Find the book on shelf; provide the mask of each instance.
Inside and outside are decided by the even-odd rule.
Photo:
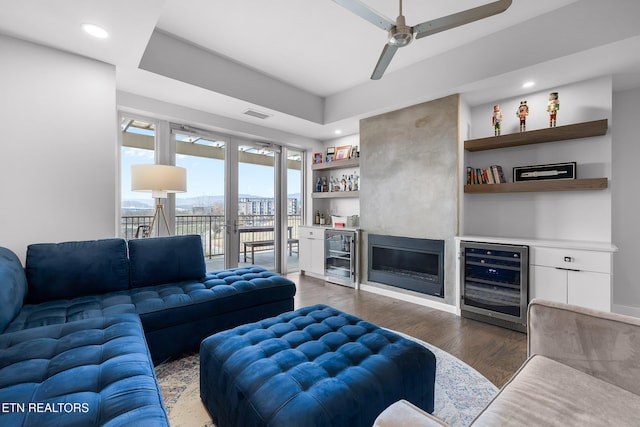
[[[504,174],[503,169],[500,165],[491,165],[490,168],[494,175],[495,181],[497,183],[506,183],[506,179]]]
[[[466,176],[467,185],[493,184],[506,183],[505,175],[501,166],[499,165],[492,165],[487,168],[479,168],[467,167],[467,178]]]
[[[467,167],[467,185],[471,185],[478,184],[478,177],[475,169],[471,167]]]
[[[485,174],[486,180],[488,184],[494,184],[496,183],[494,179],[492,171],[489,169],[484,169],[483,172]]]

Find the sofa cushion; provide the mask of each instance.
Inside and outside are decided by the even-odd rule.
[[[63,299],[36,304],[26,304],[5,330],[11,332],[121,313],[138,313],[142,321],[150,351],[155,361],[161,361],[168,357],[190,350],[196,350],[201,340],[212,333],[248,322],[254,321],[292,309],[296,288],[292,281],[260,267],[255,266],[250,268],[241,268],[208,273],[199,281],[191,280],[69,299]]]
[[[203,281],[186,281],[133,289],[129,291],[136,310],[139,314],[145,331],[150,351],[155,361],[160,361],[174,354],[177,348],[183,351],[197,350],[202,339],[218,331],[278,314],[293,309],[293,297],[296,291],[295,285],[291,280],[260,267],[255,266],[250,268],[240,268],[207,273]]]
[[[4,406],[0,416],[0,425],[23,426],[38,426],[71,425],[78,426],[107,425],[111,426],[138,425],[169,426],[160,391],[139,320],[135,314],[121,314],[4,334],[0,336],[0,402],[10,402],[11,406]]]
[[[131,287],[134,288],[176,282],[201,279],[205,276],[206,268],[200,235],[186,235],[182,236],[175,236],[129,240],[129,254],[131,269]]]
[[[62,299],[128,289],[129,285],[129,262],[127,257],[126,240],[114,239],[57,243],[32,244],[27,247],[26,272],[28,284],[27,303],[38,303],[51,300]]]
[[[540,355],[535,355],[528,359],[518,372],[474,421],[471,426],[497,426],[506,425],[529,426],[556,426],[560,427],[575,426],[637,426],[640,407],[640,396],[568,366]]]
[[[17,256],[11,250],[4,248],[0,248],[0,332],[4,331],[8,325],[15,317],[22,306],[27,290],[27,282],[24,270]]]
[[[12,332],[44,326],[61,324],[86,319],[102,317],[108,315],[124,313],[135,313],[135,308],[128,291],[123,291],[99,295],[84,296],[72,299],[63,299],[36,304],[26,304],[6,329],[6,332]]]

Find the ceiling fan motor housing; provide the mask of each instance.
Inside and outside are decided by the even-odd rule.
[[[388,43],[393,46],[400,47],[406,46],[411,42],[413,38],[412,33],[412,27],[406,25],[405,18],[403,15],[399,15],[396,21],[396,25],[389,31],[389,38]]]

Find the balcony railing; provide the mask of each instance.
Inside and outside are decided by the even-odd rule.
[[[226,233],[226,225],[223,215],[176,215],[176,235],[196,234],[201,235],[205,257],[209,258],[224,255],[224,241]],[[139,226],[151,224],[153,216],[149,215],[141,215],[137,216],[121,216],[121,235],[126,239],[134,238]],[[238,227],[255,228],[274,227],[274,215],[246,215],[238,217]],[[240,248],[243,242],[274,240],[274,231],[253,231],[249,229],[240,233]],[[290,229],[290,238],[298,239],[298,228],[301,223],[301,215],[288,215],[287,224]]]

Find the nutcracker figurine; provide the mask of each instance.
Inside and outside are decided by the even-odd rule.
[[[518,109],[516,114],[519,119],[520,123],[520,132],[524,132],[526,129],[526,119],[529,113],[529,108],[526,100],[520,102],[520,105]]]
[[[549,100],[547,110],[549,113],[549,127],[556,127],[556,119],[557,111],[559,110],[560,106],[558,95],[558,92],[553,92],[549,94]]]
[[[493,110],[492,123],[494,127],[494,135],[499,137],[500,133],[500,128],[503,117],[501,110],[499,105],[494,105]]]

